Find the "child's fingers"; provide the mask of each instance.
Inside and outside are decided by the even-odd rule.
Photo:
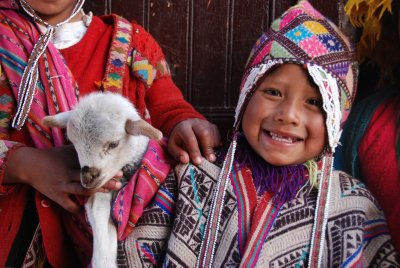
[[[168,145],[168,149],[170,153],[176,161],[179,161],[180,163],[187,164],[190,160],[188,153],[185,151],[184,146],[181,146],[176,143],[172,142]]]
[[[205,123],[208,123],[199,127],[194,127],[194,130],[198,140],[199,145],[200,144],[203,154],[206,158],[208,161],[213,162],[217,159],[214,152],[214,148],[220,145],[221,141],[220,140],[219,132],[216,126],[207,122]]]
[[[202,158],[201,159],[201,154],[196,136],[192,129],[190,132],[186,133],[186,136],[184,137],[184,141],[187,153],[188,153],[190,158],[195,165],[197,165],[201,164]]]
[[[117,172],[118,173],[114,175],[115,180],[116,179],[121,179],[123,177],[123,173],[121,170]]]
[[[106,190],[112,190],[116,191],[120,189],[122,187],[122,183],[118,180],[113,178],[114,179],[109,180],[102,188]]]
[[[178,161],[185,164],[189,162],[190,159],[195,162],[200,160],[195,157],[199,157],[201,162],[200,154],[197,143],[196,137],[193,131],[190,123],[184,121],[179,124],[173,132],[168,142],[168,150],[171,155]]]

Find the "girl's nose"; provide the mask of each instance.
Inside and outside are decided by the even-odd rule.
[[[285,99],[276,107],[274,119],[284,124],[291,124],[296,126],[300,123],[301,111],[301,106],[295,101]]]

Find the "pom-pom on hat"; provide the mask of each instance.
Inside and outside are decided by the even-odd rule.
[[[239,100],[236,108],[233,139],[231,143],[215,188],[212,204],[200,251],[197,267],[212,267],[215,248],[218,239],[219,223],[222,216],[223,202],[234,160],[238,136],[244,111],[253,93],[271,68],[286,63],[293,63],[303,65],[318,87],[323,100],[323,108],[326,115],[326,126],[328,137],[328,143],[323,156],[318,165],[317,172],[309,171],[309,177],[316,177],[318,172],[316,182],[318,186],[318,196],[315,210],[313,230],[311,236],[309,258],[308,263],[310,267],[320,267],[322,257],[329,206],[330,184],[333,165],[333,153],[339,142],[342,127],[350,111],[355,95],[357,86],[358,68],[353,47],[348,40],[335,25],[313,8],[308,1],[300,1],[299,3],[286,11],[281,17],[274,21],[270,29],[261,36],[252,49],[241,84]]]

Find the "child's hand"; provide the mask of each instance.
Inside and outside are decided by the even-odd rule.
[[[72,198],[73,195],[82,195],[89,196],[95,192],[102,191],[115,190],[120,188],[120,183],[115,180],[111,180],[103,187],[96,190],[84,188],[81,184],[80,179],[80,168],[76,152],[73,146],[63,146],[58,148],[40,149],[25,147],[19,148],[10,157],[6,170],[5,183],[23,183],[28,184],[55,202],[68,211],[74,213],[78,213],[84,208],[77,203],[75,198]]]
[[[182,163],[188,163],[191,158],[193,163],[197,165],[201,163],[201,152],[210,162],[214,162],[216,159],[213,148],[221,145],[220,135],[217,126],[205,120],[197,119],[188,119],[181,122],[174,127],[170,135],[168,143],[168,151],[176,160]],[[200,152],[199,146],[201,148]]]

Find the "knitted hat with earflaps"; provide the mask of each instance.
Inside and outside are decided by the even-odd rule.
[[[324,236],[329,208],[330,180],[332,169],[334,151],[339,142],[343,124],[347,118],[354,98],[357,86],[358,68],[353,47],[348,40],[335,25],[313,8],[309,2],[302,1],[288,10],[271,25],[270,29],[261,36],[252,49],[241,84],[239,100],[236,108],[234,128],[235,134],[240,131],[242,116],[253,93],[268,71],[274,66],[286,63],[294,63],[304,66],[318,87],[323,100],[323,109],[326,115],[326,126],[328,137],[328,143],[318,166],[318,194],[309,259],[309,267],[319,267],[322,256]],[[225,193],[235,155],[237,135],[234,135],[233,140],[230,146],[215,190],[209,218],[197,265],[201,267],[208,267],[212,266],[219,225]],[[310,174],[310,178],[317,177],[316,174]]]

